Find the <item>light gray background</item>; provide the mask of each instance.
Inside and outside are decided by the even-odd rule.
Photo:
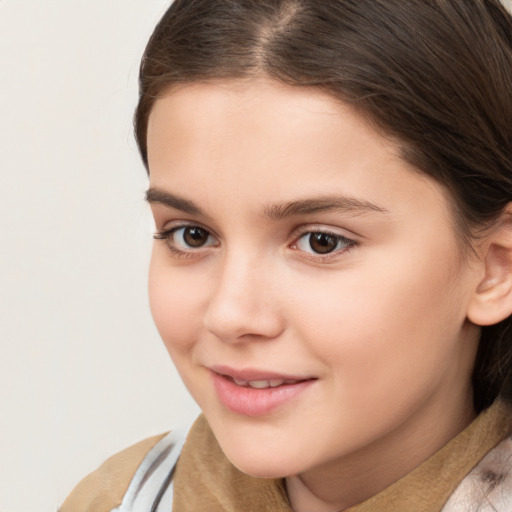
[[[131,119],[136,100],[136,80],[140,56],[150,32],[170,1],[164,0],[0,0],[0,447],[0,512],[53,512],[77,482],[111,454],[143,438],[191,420],[199,412],[182,387],[151,320],[146,297],[146,276],[152,227],[143,196],[147,182],[133,142]]]
[[[140,57],[150,32],[169,2],[161,0],[0,0],[0,485],[0,512],[53,512],[77,482],[111,454],[147,436],[165,431],[198,414],[180,383],[152,322],[147,304],[146,275],[150,251],[152,224],[142,197],[148,183],[133,140],[131,119],[137,96],[136,82]]]

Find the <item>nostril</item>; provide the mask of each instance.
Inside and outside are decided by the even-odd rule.
[[[281,316],[267,285],[270,273],[266,272],[264,276],[257,272],[259,263],[253,259],[249,259],[240,254],[231,253],[228,259],[224,261],[223,266],[216,278],[216,286],[213,290],[203,318],[204,327],[223,342],[238,342],[259,341],[275,338],[282,332],[283,324]]]
[[[232,308],[227,308],[225,303],[220,308],[218,304],[212,304],[206,313],[203,320],[205,328],[221,341],[234,343],[254,341],[262,341],[276,338],[283,330],[284,323],[281,318],[277,310],[266,307],[252,310],[244,309],[242,305],[238,304]]]

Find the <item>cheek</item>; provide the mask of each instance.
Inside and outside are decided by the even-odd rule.
[[[420,382],[422,378],[434,380],[450,361],[456,351],[458,336],[465,316],[461,299],[454,292],[460,284],[449,265],[439,266],[435,257],[399,258],[401,251],[394,255],[367,261],[364,266],[333,276],[322,289],[322,293],[311,293],[312,286],[305,286],[298,294],[307,301],[296,316],[302,327],[302,332],[314,357],[320,359],[331,368],[339,384],[354,392],[354,401],[365,395],[382,396],[404,387],[406,380]],[[449,257],[444,262],[454,259]]]
[[[198,295],[201,287],[193,273],[174,268],[166,263],[165,258],[154,249],[150,266],[148,292],[151,312],[157,329],[169,352],[173,358],[177,354],[188,351],[197,339],[197,335],[202,322],[202,300]]]

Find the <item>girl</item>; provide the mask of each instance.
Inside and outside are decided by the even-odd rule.
[[[79,485],[61,511],[323,512],[512,510],[511,383],[512,231],[512,18],[496,0],[175,0],[152,35],[141,65],[140,99],[135,118],[136,136],[149,177],[147,197],[156,225],[149,286],[151,308],[156,325],[183,380],[204,413],[184,437],[175,432],[143,442],[114,457]]]

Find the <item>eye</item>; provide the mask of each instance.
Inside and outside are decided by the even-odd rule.
[[[208,231],[202,228],[195,226],[190,226],[176,229],[173,233],[173,238],[175,242],[188,248],[198,248],[202,247],[206,245],[211,245],[211,236]]]
[[[180,226],[159,232],[154,235],[155,239],[165,240],[170,248],[178,252],[184,252],[207,247],[217,245],[217,241],[211,234],[209,231],[199,226],[190,225],[188,226]]]
[[[310,253],[320,255],[325,255],[351,247],[355,245],[355,242],[341,235],[320,231],[315,232],[309,232],[302,235],[297,241],[295,245],[297,249]]]

